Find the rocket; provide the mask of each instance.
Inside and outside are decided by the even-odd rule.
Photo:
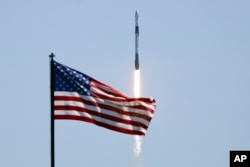
[[[138,23],[139,14],[138,10],[136,10],[135,15],[135,70],[139,70],[139,21]]]

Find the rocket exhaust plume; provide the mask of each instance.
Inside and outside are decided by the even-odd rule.
[[[134,147],[133,149],[135,157],[140,157],[141,149],[142,141],[142,137],[137,135],[134,136],[135,140]]]
[[[140,98],[140,70],[135,70],[134,73],[134,97],[138,98],[139,96]],[[140,157],[141,150],[142,138],[141,136],[136,135],[134,136],[135,142],[133,147],[134,147],[133,149],[135,157]]]
[[[135,70],[134,73],[134,97],[136,97],[136,98],[140,97],[140,70]],[[141,150],[142,139],[141,137],[136,135],[135,137],[134,135],[135,141],[133,150],[136,157],[139,157]]]
[[[140,70],[135,70],[134,73],[134,96],[135,98],[139,98],[140,96]]]

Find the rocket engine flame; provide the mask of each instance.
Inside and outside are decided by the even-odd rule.
[[[140,96],[140,70],[135,70],[134,75],[134,96],[135,98],[139,98]]]
[[[134,96],[135,98],[139,98],[140,96],[140,70],[135,70],[134,75]],[[134,151],[134,155],[137,157],[140,157],[141,150],[142,138],[141,136],[136,136],[138,135],[134,136],[135,141],[133,151]]]

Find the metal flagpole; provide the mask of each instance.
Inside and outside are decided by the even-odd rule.
[[[54,142],[54,62],[53,58],[56,56],[52,53],[49,55],[50,59],[50,90],[51,100],[50,98],[51,102],[51,121],[50,119],[51,125],[51,131],[50,129],[51,133],[51,167],[55,167],[55,159]]]

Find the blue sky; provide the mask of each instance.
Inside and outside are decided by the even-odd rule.
[[[133,96],[134,44],[134,13],[137,8],[140,12],[140,60],[142,80],[142,95],[146,97],[153,96],[157,102],[157,109],[146,136],[143,141],[141,156],[139,160],[134,158],[132,149],[134,141],[133,137],[104,129],[87,123],[75,121],[55,121],[56,166],[65,167],[71,166],[78,167],[82,166],[95,167],[103,166],[116,167],[131,166],[135,167],[170,166],[174,167],[189,166],[196,167],[229,166],[229,150],[250,150],[249,120],[250,116],[250,32],[249,11],[250,1],[246,0],[192,0],[186,1],[182,0],[172,1],[161,0],[157,1],[119,1],[110,0],[106,1],[88,0],[52,0],[34,1],[0,0],[0,48],[1,105],[0,130],[1,134],[0,143],[0,166],[13,167],[19,166],[42,167],[50,165],[50,130],[49,60],[48,56],[52,51],[56,56],[56,60],[117,88],[129,95]]]

